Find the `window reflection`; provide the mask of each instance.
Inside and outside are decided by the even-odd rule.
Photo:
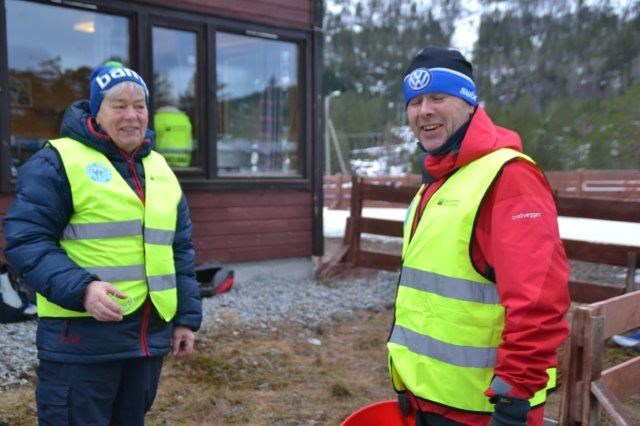
[[[164,155],[171,167],[184,168],[198,163],[197,124],[197,116],[196,112],[197,104],[196,91],[197,73],[197,44],[196,33],[153,27],[153,77],[154,129],[156,133],[155,150]]]
[[[298,101],[298,47],[292,43],[217,32],[216,42],[217,52],[217,95],[219,107],[217,149],[218,176],[236,175],[241,176],[292,176],[300,174],[298,162],[299,120]]]
[[[112,58],[127,64],[129,57],[128,19],[121,17],[86,11],[15,0],[5,0],[6,11],[10,99],[10,112],[12,163],[12,175],[15,176],[16,169],[38,149],[44,141],[58,136],[63,113],[73,101],[88,98],[89,74],[95,66]]]

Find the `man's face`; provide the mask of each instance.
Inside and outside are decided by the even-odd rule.
[[[426,150],[433,151],[441,147],[451,135],[465,123],[473,112],[474,107],[458,97],[440,93],[429,93],[412,98],[407,107],[407,114],[409,123],[413,132]]]
[[[134,89],[126,89],[118,93],[114,94],[104,99],[96,116],[96,120],[101,127],[111,138],[118,147],[129,153],[143,142],[147,128],[148,120],[148,112],[144,94]]]

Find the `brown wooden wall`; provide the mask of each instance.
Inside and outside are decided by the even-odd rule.
[[[187,191],[187,197],[194,228],[193,232],[198,264],[212,259],[224,262],[261,260],[294,257],[308,257],[312,255],[313,225],[313,201],[311,192],[277,190],[279,191]]]
[[[236,262],[298,257],[308,257],[312,255],[313,205],[311,192],[301,191],[246,191],[239,192],[225,191],[187,191],[187,198],[193,223],[193,237],[196,250],[197,264],[212,260],[224,262]],[[13,194],[2,194],[0,198],[0,218],[4,216],[13,199]],[[0,250],[4,249],[4,235],[0,221]],[[0,259],[5,260],[3,255],[0,251]]]
[[[208,14],[258,22],[265,24],[282,26],[308,30],[313,27],[313,2],[321,0],[141,0],[140,2],[164,6],[176,9],[207,13]]]

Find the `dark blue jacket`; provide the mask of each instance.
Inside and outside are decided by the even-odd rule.
[[[83,311],[83,298],[86,286],[92,281],[99,279],[74,263],[59,245],[60,238],[73,213],[73,207],[69,183],[57,150],[49,146],[40,150],[19,169],[14,202],[4,219],[5,255],[11,265],[33,289],[64,308]],[[195,256],[191,237],[192,225],[184,195],[179,203],[175,238],[173,246],[178,295],[178,311],[172,323],[166,323],[159,318],[149,301],[135,313],[124,317],[121,322],[100,322],[90,318],[58,319],[40,317],[37,335],[38,356],[42,359],[63,362],[96,362],[145,356],[164,356],[170,351],[173,325],[182,325],[197,331],[201,323],[202,313],[199,289],[194,272]],[[148,139],[132,157],[116,147],[105,134],[95,130],[88,113],[88,101],[78,101],[68,108],[63,119],[61,134],[83,143],[104,154],[135,192],[134,172],[144,189],[144,170],[140,160],[151,152],[153,132],[148,132]]]

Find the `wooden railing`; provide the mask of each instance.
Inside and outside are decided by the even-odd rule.
[[[588,426],[601,424],[599,411],[604,410],[615,425],[622,426],[638,425],[638,419],[634,419],[620,402],[640,392],[640,354],[603,370],[603,357],[605,340],[615,335],[640,327],[640,290],[577,308],[573,313],[571,323],[571,335],[565,345],[561,368],[560,386],[561,398],[558,425],[581,425]]]
[[[414,186],[392,186],[369,183],[361,177],[353,176],[351,184],[353,188],[353,195],[350,200],[351,213],[348,219],[342,246],[337,254],[318,270],[320,274],[335,275],[334,267],[341,269],[340,264],[351,266],[367,266],[379,269],[396,270],[400,264],[400,255],[378,254],[362,250],[360,246],[360,233],[376,234],[387,236],[402,237],[402,222],[362,217],[362,209],[365,204],[379,203],[407,206],[416,190]],[[625,288],[580,281],[570,281],[572,300],[583,303],[589,303],[618,295],[633,288],[636,268],[640,265],[640,247],[617,244],[598,243],[579,240],[563,239],[568,257],[575,260],[627,267],[627,275]],[[556,200],[559,215],[564,216],[640,223],[640,200],[632,200],[585,198],[558,196]]]
[[[406,207],[417,189],[412,186],[398,186],[382,185],[366,182],[364,178],[353,175],[351,179],[350,203],[351,207],[351,212],[346,224],[342,245],[336,254],[326,262],[320,264],[316,272],[317,278],[328,278],[339,275],[346,270],[355,267],[366,267],[387,270],[396,270],[400,264],[400,256],[362,250],[361,245],[361,233],[400,237],[402,236],[402,222],[383,219],[368,218],[362,216],[362,210],[366,201],[368,205],[398,205]]]
[[[568,257],[575,260],[626,267],[627,271],[624,288],[579,281],[570,281],[571,300],[582,303],[591,303],[609,298],[634,290],[636,269],[640,266],[640,246],[632,246],[617,244],[596,243],[580,240],[562,239]],[[601,198],[583,198],[559,196],[556,200],[559,215],[563,216],[640,223],[640,200],[625,200]]]
[[[352,175],[337,174],[333,175],[325,176],[323,181],[324,205],[332,209],[346,209],[350,207],[351,203]],[[359,177],[363,183],[380,186],[396,188],[401,187],[410,187],[417,188],[421,182],[421,175],[408,174],[403,176],[393,176]],[[381,200],[366,199],[367,207],[381,207],[390,206],[388,202]]]
[[[545,174],[557,195],[562,196],[585,197],[599,197],[629,199],[640,199],[640,171],[636,170],[585,170],[581,171],[549,172]]]
[[[547,172],[546,175],[554,191],[557,196],[565,196],[587,198],[593,198],[640,199],[640,170],[587,170],[585,171]],[[324,177],[324,206],[334,209],[349,209],[351,196],[351,176],[337,174]],[[393,186],[412,186],[417,187],[421,181],[421,176],[416,174],[410,175],[392,176],[363,177],[365,183]],[[367,206],[385,206],[384,202],[367,200]]]

